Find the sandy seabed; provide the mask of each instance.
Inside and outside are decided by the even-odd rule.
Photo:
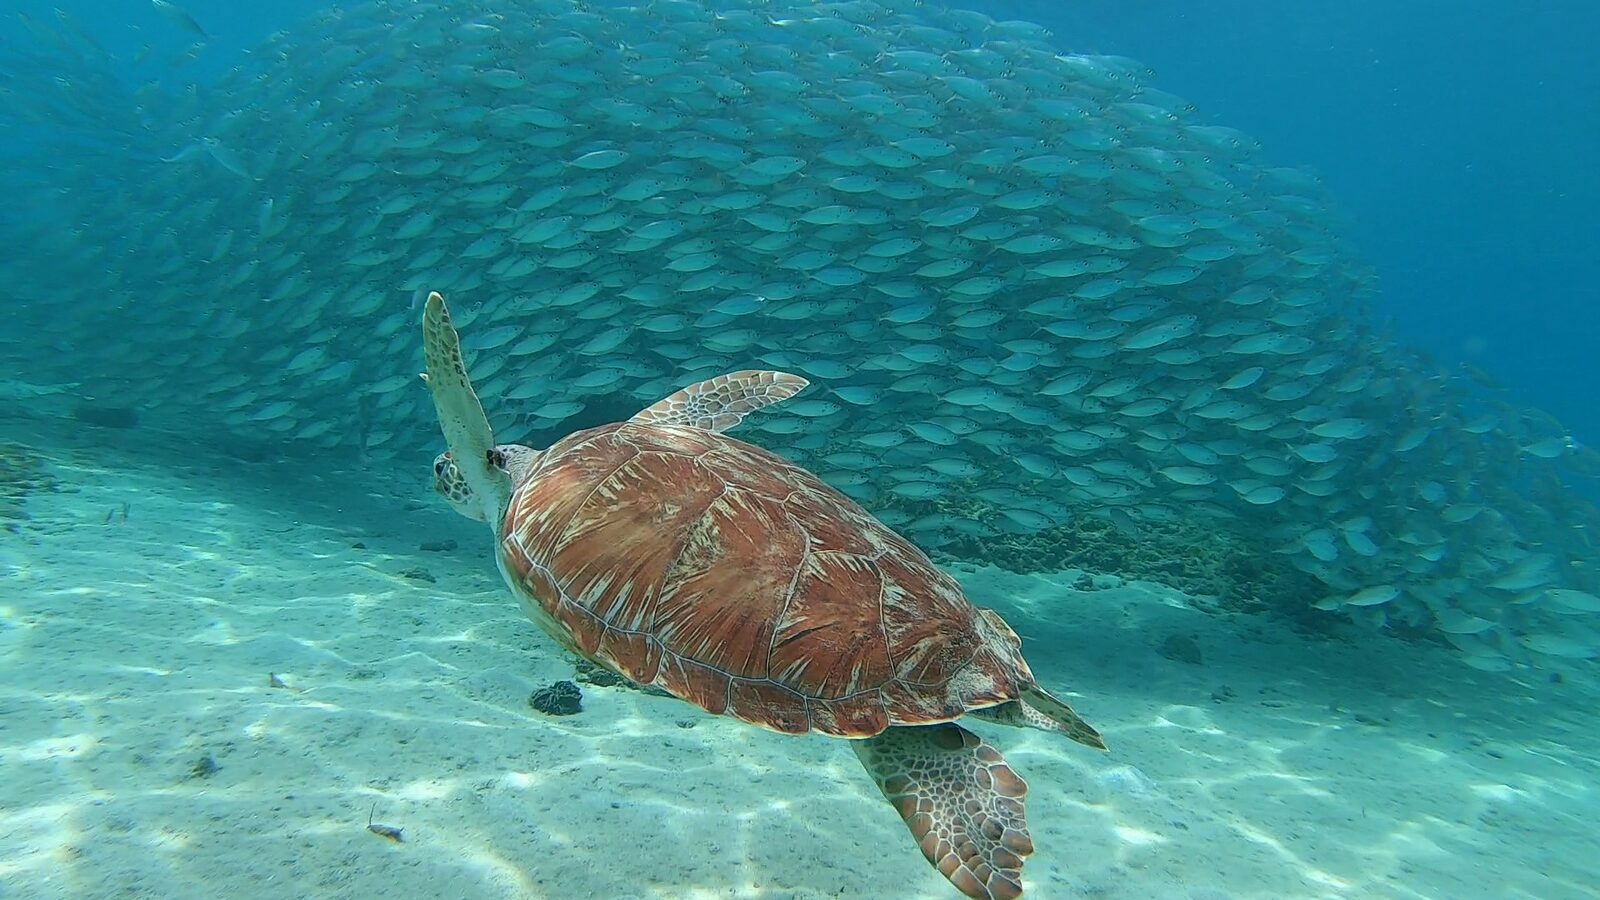
[[[551,719],[528,707],[533,690],[573,674],[572,665],[520,612],[494,572],[483,527],[455,516],[427,490],[427,459],[360,467],[351,462],[245,463],[148,433],[21,420],[0,437],[41,453],[58,490],[32,493],[0,545],[0,898],[951,898],[957,895],[927,863],[846,747],[837,740],[778,736],[632,689],[585,687],[581,714]],[[1036,675],[1102,731],[1113,749],[1102,755],[1055,735],[975,724],[1030,782],[1029,823],[1038,849],[1025,870],[1031,898],[1542,898],[1593,897],[1600,882],[1600,690],[1593,668],[1491,675],[1464,667],[1447,650],[1362,631],[1310,637],[1271,617],[1203,613],[1181,593],[1137,582],[1084,592],[1082,572],[1026,577],[982,567],[954,570],[974,601],[998,609],[1022,637]],[[1157,652],[1173,634],[1193,640],[1202,661],[1189,663]],[[404,832],[400,843],[367,830],[371,812]]]

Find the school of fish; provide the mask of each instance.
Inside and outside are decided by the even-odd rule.
[[[179,91],[160,81],[134,86],[82,24],[37,20],[0,57],[0,120],[28,137],[4,150],[12,203],[0,216],[14,324],[48,338],[0,346],[32,383],[60,383],[179,419],[200,431],[285,440],[307,455],[345,453],[425,473],[438,438],[417,373],[416,304],[431,289],[448,295],[463,327],[472,371],[505,437],[553,436],[628,414],[688,383],[744,367],[796,371],[816,386],[746,425],[740,434],[799,460],[926,548],[1048,529],[1079,515],[1111,516],[1136,536],[1140,523],[1199,519],[1281,554],[1327,589],[1303,601],[1376,627],[1397,626],[1447,639],[1477,669],[1556,666],[1600,655],[1600,580],[1594,566],[1596,456],[1549,419],[1397,345],[1370,310],[1377,285],[1340,235],[1337,215],[1313,175],[1268,165],[1248,136],[1205,120],[1130,59],[1075,54],[1040,27],[907,0],[789,3],[654,0],[629,7],[550,0],[379,1],[347,6],[272,38],[216,83]]]

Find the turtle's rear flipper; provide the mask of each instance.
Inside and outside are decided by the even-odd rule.
[[[1020,705],[1027,723],[1033,727],[1062,732],[1077,742],[1105,751],[1107,747],[1098,731],[1079,716],[1067,704],[1040,688],[1034,687],[1024,692]]]
[[[1066,704],[1041,689],[1035,688],[1025,691],[1021,700],[1007,702],[995,706],[970,711],[969,715],[1005,725],[1031,728],[1063,734],[1083,744],[1102,750],[1108,749],[1098,731],[1081,718]]]
[[[995,748],[956,724],[947,723],[927,726],[893,727],[870,739],[850,741],[866,769],[905,822],[927,859],[966,896],[983,900],[1008,900],[1022,895],[1021,872],[1024,857],[1034,850],[1024,817],[1025,783],[1007,764]]]

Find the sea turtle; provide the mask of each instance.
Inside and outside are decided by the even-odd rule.
[[[1097,749],[1105,746],[1095,730],[1037,684],[1020,651],[1020,640],[996,612],[972,606],[956,583],[910,543],[802,467],[722,433],[750,412],[791,397],[808,385],[801,377],[778,372],[739,371],[685,388],[623,422],[579,431],[544,449],[496,444],[464,366],[458,339],[443,298],[433,293],[424,310],[425,374],[449,449],[434,461],[436,487],[460,513],[491,524],[498,566],[528,616],[566,649],[642,685],[652,685],[706,710],[789,735],[813,732],[851,739],[850,744],[934,866],[969,898],[1019,897],[1023,858],[1034,850],[1024,817],[1025,784],[991,744],[954,722],[963,715],[1056,731]]]

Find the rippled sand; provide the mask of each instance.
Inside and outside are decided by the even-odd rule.
[[[821,898],[825,897],[953,897],[840,742],[779,737],[632,690],[586,686],[581,715],[551,720],[528,708],[528,694],[573,669],[516,609],[490,563],[481,529],[436,504],[424,481],[428,460],[366,472],[349,460],[243,463],[149,433],[32,422],[1,436],[45,453],[60,490],[27,498],[28,520],[0,540],[0,897],[84,897]],[[1591,669],[1507,676],[1473,672],[1440,647],[1357,633],[1306,636],[1276,618],[1204,614],[1186,597],[1152,585],[1089,586],[1080,572],[1040,578],[965,568],[957,573],[977,603],[998,607],[1023,637],[1036,673],[1104,732],[1113,750],[1104,756],[1050,735],[982,726],[1030,782],[1030,820],[1038,850],[1026,871],[1033,898],[1298,898],[1302,897],[1577,898],[1600,879],[1591,813],[1600,795],[1600,694]],[[373,809],[378,821],[404,830],[399,844],[366,829]],[[1199,664],[1169,646],[1173,634],[1192,640]]]

